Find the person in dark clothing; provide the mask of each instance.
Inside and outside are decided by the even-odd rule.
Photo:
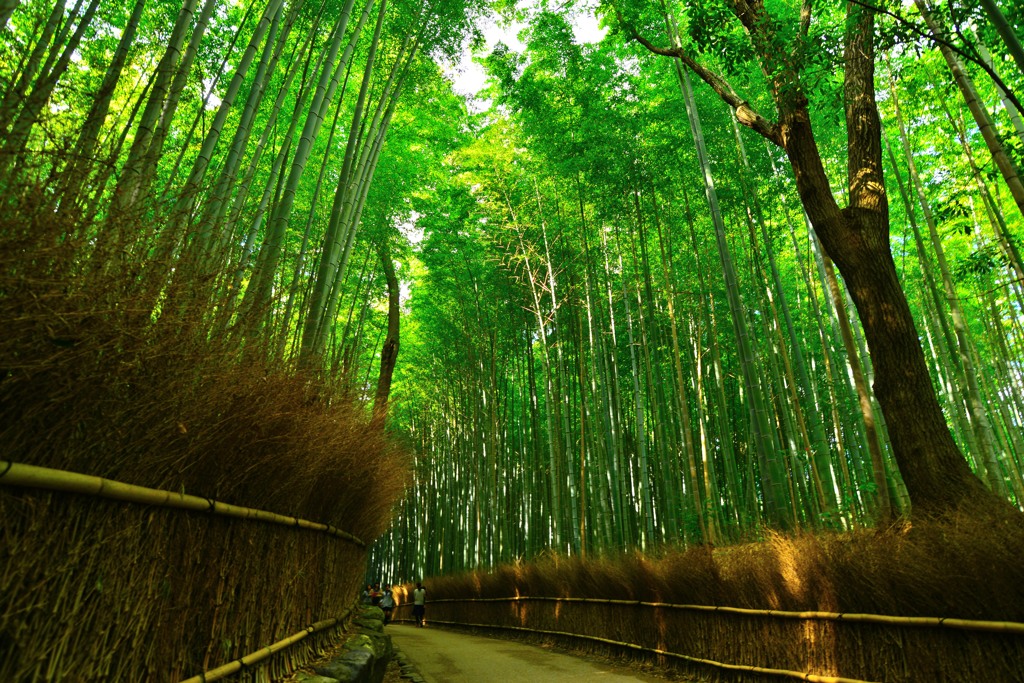
[[[384,613],[384,624],[387,625],[391,620],[392,611],[395,605],[390,585],[385,585],[381,599],[380,606]]]

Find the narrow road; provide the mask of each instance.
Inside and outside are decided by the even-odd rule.
[[[519,642],[479,636],[437,628],[417,628],[411,624],[390,624],[386,630],[395,644],[417,668],[427,683],[485,683],[493,681],[503,683],[541,683],[571,681],[589,681],[614,682],[639,681],[664,683],[664,679],[654,678],[619,667],[549,650]]]

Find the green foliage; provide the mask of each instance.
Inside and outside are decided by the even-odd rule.
[[[578,43],[569,6],[471,0],[391,0],[383,14],[379,43],[370,48],[379,5],[339,3],[283,3],[268,51],[259,40],[234,102],[225,103],[230,84],[268,5],[218,2],[188,70],[156,77],[162,58],[177,69],[196,28],[190,11],[173,46],[181,3],[147,3],[120,72],[112,65],[134,5],[103,1],[64,72],[50,74],[80,17],[71,6],[21,2],[0,37],[0,200],[7,209],[29,197],[67,227],[54,243],[80,243],[73,270],[125,271],[124,300],[139,301],[138,316],[153,323],[191,311],[206,336],[337,384],[345,401],[368,402],[380,364],[387,291],[379,250],[395,261],[404,292],[401,346],[390,429],[417,448],[416,483],[397,520],[387,560],[431,572],[497,562],[554,548],[568,552],[733,540],[759,534],[770,494],[750,425],[760,417],[778,444],[782,492],[796,525],[850,527],[872,522],[877,485],[870,474],[865,423],[849,373],[851,355],[867,355],[855,322],[853,346],[844,345],[820,250],[808,231],[785,156],[746,129],[734,134],[732,113],[712,90],[693,78],[709,161],[699,166],[675,61],[652,57],[630,38],[634,30],[659,46],[680,45],[771,121],[791,98],[805,96],[828,177],[844,178],[847,138],[843,97],[846,6],[814,3],[810,25],[800,25],[801,1],[766,0],[761,25],[745,28],[728,0],[662,4],[638,0],[601,4],[597,11],[610,33],[598,44]],[[878,17],[877,96],[887,135],[896,140],[895,102],[900,97],[910,146],[966,319],[963,333],[983,369],[980,391],[996,425],[1000,468],[1015,499],[1024,496],[1018,430],[1024,387],[1013,361],[1022,351],[1019,274],[1010,256],[1024,228],[939,56],[919,34],[920,17],[888,5],[900,18]],[[917,254],[909,221],[922,213],[913,196],[908,207],[891,201],[891,244],[930,362],[950,424],[977,469],[975,422],[964,412],[957,346],[927,287],[941,280],[936,257]],[[491,110],[471,116],[439,65],[485,44],[480,21],[491,11],[522,25],[523,53],[500,44],[480,60],[490,79]],[[1024,85],[976,9],[945,3],[940,13],[964,53],[986,44],[1009,87]],[[968,64],[1004,145],[1019,162],[1024,144],[983,72]],[[714,180],[725,238],[718,242],[704,177]],[[35,120],[23,103],[55,77]],[[25,149],[10,152],[8,139],[23,113]],[[748,329],[756,367],[745,369],[740,319]],[[74,351],[75,338],[51,334],[46,349]],[[43,28],[54,9],[65,31],[48,38]],[[93,112],[102,119],[89,141],[82,123]],[[728,278],[718,254],[733,256]]]
[[[424,231],[409,307],[406,366],[400,368],[403,417],[419,451],[417,482],[374,562],[388,576],[435,574],[533,554],[551,546],[573,552],[696,541],[705,536],[693,499],[720,540],[757,535],[764,510],[764,480],[749,437],[750,400],[742,381],[721,275],[715,269],[713,233],[671,61],[649,60],[615,28],[613,7],[601,9],[613,30],[601,44],[577,44],[566,13],[552,9],[518,10],[526,48],[520,53],[500,44],[484,58],[494,107],[460,150],[445,163],[448,181],[437,186],[416,221]],[[743,130],[749,168],[741,164],[727,111],[714,93],[698,85],[696,95],[726,226],[777,436],[787,451],[785,482],[800,525],[845,528],[870,520],[878,486],[872,477],[856,394],[850,382],[835,312],[783,158]],[[764,79],[793,66],[807,95],[825,165],[838,177],[845,165],[843,102],[842,8],[819,7],[805,39],[798,33],[800,2],[767,2],[778,63],[759,64],[746,33],[724,3],[708,1],[677,8],[684,46],[722,74],[765,114],[775,110]],[[1007,277],[1005,261],[987,262],[983,254],[997,255],[953,134],[934,110],[938,98],[951,99],[938,60],[915,43],[901,44],[884,62],[897,76],[901,95],[910,91],[916,155],[929,192],[935,194],[943,238],[966,301],[976,301],[990,286],[965,274]],[[902,206],[893,205],[893,244],[919,320],[927,314],[916,288],[923,270],[935,265],[916,262]],[[664,20],[653,3],[617,3],[623,19],[657,44]],[[818,422],[822,432],[806,448],[824,452],[839,505],[827,510],[815,488],[820,464],[798,445]],[[782,366],[781,353],[799,344],[806,360],[806,379]],[[981,348],[991,349],[983,309],[971,305],[972,329]],[[685,430],[703,447],[693,480],[687,472]],[[888,126],[890,90],[879,84],[883,118]],[[770,279],[769,249],[781,277],[781,292]],[[793,315],[792,333],[784,332],[783,299]],[[679,416],[682,401],[694,417],[687,427]],[[643,531],[651,509],[657,520],[652,535]],[[477,516],[493,520],[490,531],[474,526]],[[679,356],[673,351],[672,326],[678,328]]]

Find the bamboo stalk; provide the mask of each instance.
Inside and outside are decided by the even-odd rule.
[[[366,543],[354,535],[330,525],[262,510],[229,504],[202,497],[138,486],[104,478],[56,469],[23,464],[0,460],[0,484],[89,495],[127,502],[205,512],[225,516],[267,522],[327,533],[365,548]]]
[[[1024,623],[935,617],[908,617],[868,614],[813,611],[794,611],[741,608],[722,606],[666,603],[631,600],[576,597],[553,597],[512,596],[493,598],[455,598],[431,599],[432,603],[541,601],[628,605],[693,611],[714,612],[795,619],[836,621],[950,628],[960,630],[984,631],[1024,635]]]
[[[315,623],[281,640],[219,667],[180,681],[178,683],[209,683],[223,678],[242,669],[250,666],[264,659],[301,641],[311,634],[327,629],[340,623],[353,612],[350,608],[342,616],[324,620]]]
[[[480,624],[431,620],[431,623],[474,628],[492,628],[583,639],[683,660],[733,671],[739,671],[788,677],[815,683],[872,683],[861,679],[857,679],[835,676],[821,675],[803,672],[746,665],[725,663],[672,652],[604,638],[567,632],[533,629],[523,627]]]

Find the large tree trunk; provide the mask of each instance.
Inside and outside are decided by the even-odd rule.
[[[885,415],[894,452],[913,504],[919,509],[937,508],[956,506],[974,497],[987,498],[987,491],[974,476],[952,438],[935,395],[910,310],[898,279],[888,243],[888,221],[862,215],[856,220],[843,219],[831,224],[815,222],[815,227],[826,249],[839,267],[860,316],[874,364],[875,374],[873,388]],[[844,238],[837,238],[837,234],[847,233]]]
[[[848,150],[849,206],[840,210],[832,195],[813,134],[805,101],[782,113],[782,136],[804,207],[826,251],[839,268],[862,322],[875,370],[873,387],[886,419],[895,456],[914,506],[921,511],[938,511],[970,504],[992,503],[996,499],[971,472],[950,433],[935,394],[910,309],[900,283],[890,249],[888,205],[882,175],[880,126],[874,94],[874,68],[872,42],[873,16],[851,2],[848,12],[846,56],[846,113],[849,141]]]
[[[874,388],[888,425],[894,454],[913,504],[920,510],[942,511],[961,506],[993,510],[1002,507],[1000,498],[987,490],[971,472],[950,433],[935,394],[908,303],[898,279],[889,244],[889,214],[882,170],[881,133],[874,88],[873,13],[860,4],[848,1],[844,58],[848,159],[849,205],[841,210],[833,194],[811,126],[808,100],[803,89],[799,44],[790,51],[778,49],[784,40],[777,23],[760,0],[730,0],[731,9],[745,28],[768,81],[778,113],[777,124],[762,116],[721,76],[693,59],[680,45],[662,49],[648,41],[618,15],[631,35],[652,53],[680,59],[735,110],[738,121],[784,149],[791,164],[801,202],[828,255],[840,269],[863,324],[875,370]],[[800,24],[800,41],[807,37],[811,3],[806,3]]]

